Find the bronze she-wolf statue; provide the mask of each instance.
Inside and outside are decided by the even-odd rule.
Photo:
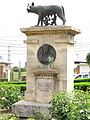
[[[44,22],[45,26],[47,25],[51,25],[55,24],[56,26],[56,16],[57,16],[62,20],[63,24],[64,25],[65,25],[66,19],[65,18],[65,14],[64,7],[62,6],[60,7],[56,5],[44,6],[34,6],[34,3],[32,3],[31,7],[28,3],[27,9],[28,13],[31,13],[29,12],[34,13],[38,15],[38,22],[36,26],[40,26],[39,25],[41,21],[41,25],[42,27]],[[53,15],[53,18],[50,18],[50,15],[52,17]],[[51,24],[48,22],[51,21]]]

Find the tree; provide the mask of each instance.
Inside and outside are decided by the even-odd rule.
[[[86,60],[89,67],[90,69],[90,52],[89,52],[86,57]]]
[[[20,69],[16,66],[11,69],[15,72],[18,72],[19,70]]]
[[[89,52],[86,57],[86,60],[89,67],[90,69],[90,52]],[[89,77],[90,75],[90,70],[89,72]]]
[[[21,69],[22,72],[26,72],[27,69],[26,66],[22,68]]]

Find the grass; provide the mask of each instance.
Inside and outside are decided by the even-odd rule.
[[[19,80],[19,72],[14,72],[13,79],[15,80]],[[21,72],[21,76],[26,76],[26,72]]]

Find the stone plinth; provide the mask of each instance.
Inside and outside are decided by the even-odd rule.
[[[36,82],[35,81],[36,85],[35,87],[36,87],[35,93],[36,91],[36,95],[34,96],[36,96],[36,100],[34,101],[39,102],[48,103],[50,100],[51,95],[55,93],[57,86],[57,71],[55,70],[49,70],[41,69],[37,69],[33,71],[33,72]],[[27,95],[27,100],[29,100],[28,97]]]
[[[39,112],[43,114],[47,114],[45,115],[49,114],[48,107],[49,109],[50,105],[46,103],[35,102],[22,100],[23,101],[20,101],[14,104],[13,107],[13,111],[15,115],[19,115],[21,117],[32,117],[30,118],[35,117],[36,112]]]
[[[22,113],[27,116],[28,116],[28,112],[30,113],[28,117],[32,116],[31,113],[34,115],[33,113],[31,102],[35,102],[35,107],[37,103],[38,102],[43,104],[47,104],[50,99],[50,95],[54,93],[56,93],[60,91],[73,91],[73,78],[74,60],[74,54],[73,50],[74,42],[74,37],[75,35],[80,33],[80,30],[70,26],[47,26],[43,27],[38,27],[22,28],[21,31],[22,32],[26,34],[28,40],[24,41],[27,45],[27,86],[25,94],[25,99],[23,104],[20,103],[20,106],[23,108],[27,101],[30,102],[26,105],[28,106],[29,104],[29,112],[25,107],[25,110],[18,108],[18,110],[17,109],[18,105],[19,107],[19,102],[17,105],[17,103],[13,105],[13,111],[14,113],[19,115],[22,116]],[[41,46],[46,45],[44,44],[51,46],[55,49],[56,53],[55,61],[53,61],[49,66],[48,64],[46,68],[46,65],[41,64],[38,59],[37,54],[38,51]],[[46,108],[41,111],[43,113],[44,113]],[[19,112],[15,112],[18,111],[21,111]],[[52,52],[51,53],[53,56]],[[30,107],[31,105],[31,109]]]

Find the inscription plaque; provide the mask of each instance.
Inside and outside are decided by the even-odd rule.
[[[50,80],[49,78],[41,78],[43,79],[37,78],[36,87],[36,91],[37,101],[40,102],[46,102],[47,100],[47,103],[50,99],[51,94],[53,94],[54,89],[54,85],[53,80],[50,76]]]
[[[45,91],[43,92],[47,92],[52,89],[52,83],[50,82],[45,82],[47,81],[43,82],[38,82],[37,85],[37,90],[38,88],[41,92]]]

